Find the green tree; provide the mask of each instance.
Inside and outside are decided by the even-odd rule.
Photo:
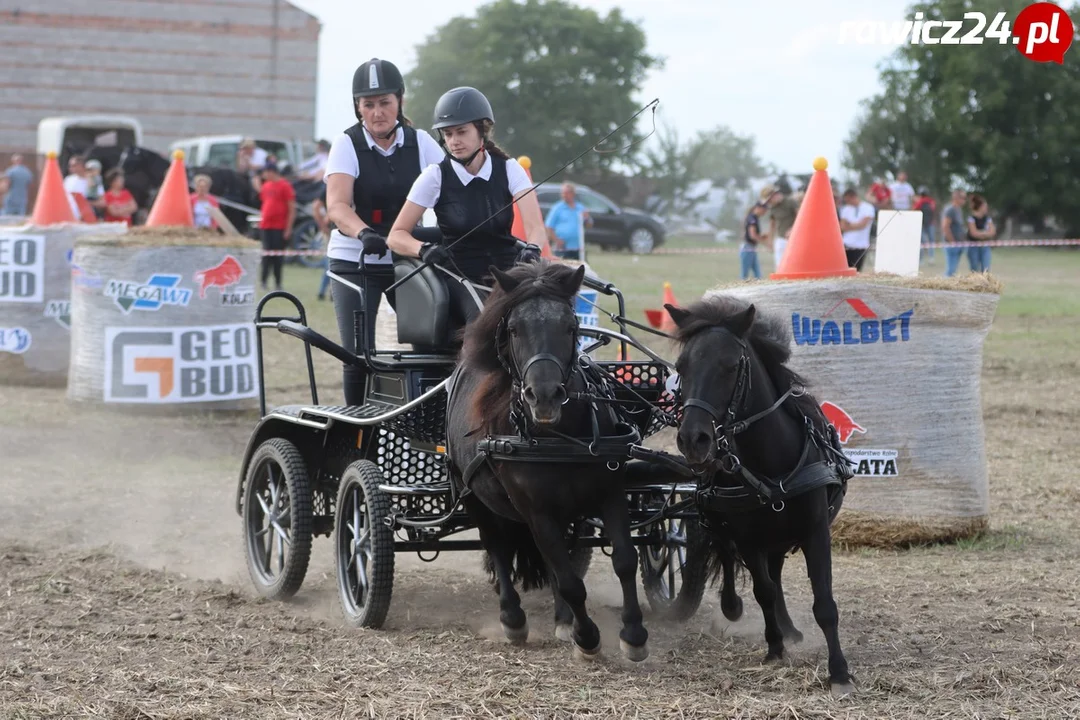
[[[495,140],[512,155],[529,155],[533,162],[533,177],[540,180],[624,122],[644,103],[633,98],[650,69],[662,67],[663,59],[647,54],[645,32],[616,8],[604,16],[561,0],[498,0],[480,8],[475,17],[455,17],[417,47],[417,65],[407,76],[406,114],[421,128],[429,128],[435,103],[441,94],[456,86],[473,86],[485,93],[493,107],[496,122]],[[589,153],[572,168],[579,171],[611,167],[613,163],[630,161],[639,150],[637,145],[624,152]],[[632,124],[606,142],[601,150],[616,151],[639,139],[643,133]]]
[[[1080,66],[1075,48],[1065,56],[1064,64],[1036,63],[1025,59],[1009,39],[1004,45],[991,38],[982,45],[902,45],[880,70],[885,92],[867,101],[846,146],[846,164],[864,179],[903,167],[915,184],[928,184],[940,195],[956,183],[985,194],[997,214],[1029,222],[1041,228],[1044,217],[1054,216],[1067,232],[1080,231],[1080,205],[1074,201],[1080,193],[1080,127],[1071,116],[1080,103]],[[927,19],[959,19],[974,6],[964,0],[939,0],[917,3],[908,10],[909,18],[922,11]],[[989,22],[999,10],[1012,22],[1027,0],[1004,0],[986,13]],[[1074,5],[1069,14],[1077,18],[1080,5]],[[962,33],[973,27],[969,20]]]
[[[729,197],[732,190],[746,190],[753,178],[759,178],[773,170],[756,155],[755,142],[753,136],[740,136],[724,125],[706,131],[702,131],[685,141],[681,140],[677,131],[666,123],[660,121],[655,139],[643,153],[638,170],[654,181],[654,192],[662,202],[666,212],[677,213],[690,211],[704,199],[703,195],[691,195],[693,185],[703,180],[709,181],[712,186],[727,189]]]

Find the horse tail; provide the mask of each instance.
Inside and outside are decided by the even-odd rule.
[[[547,565],[527,525],[495,516],[494,524],[498,526],[498,534],[494,541],[513,550],[511,578],[514,584],[520,584],[522,592],[547,587],[549,574]],[[500,592],[500,586],[490,554],[485,550],[483,562],[485,570],[488,574],[496,592]]]
[[[713,532],[698,533],[701,551],[705,559],[705,574],[710,585],[714,585],[722,579],[725,567],[730,565],[733,569],[733,576],[736,577],[747,569],[744,561],[738,552],[733,541],[729,538]]]

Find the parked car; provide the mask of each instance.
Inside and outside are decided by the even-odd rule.
[[[603,195],[586,186],[575,184],[578,201],[589,211],[594,226],[585,230],[586,245],[599,246],[604,249],[627,249],[636,254],[647,254],[665,242],[665,227],[660,219],[643,211],[621,207]],[[545,218],[553,205],[561,199],[561,183],[545,183],[538,186],[536,191],[541,210]]]
[[[188,167],[205,166],[227,167],[235,169],[236,157],[244,135],[217,135],[185,138],[172,142],[169,147],[169,152],[179,149],[185,151],[185,162]],[[254,138],[257,147],[278,158],[278,163],[285,163],[294,168],[298,167],[303,160],[314,154],[314,144],[295,140]]]

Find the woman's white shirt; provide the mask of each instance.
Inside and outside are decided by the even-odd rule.
[[[333,141],[327,160],[324,179],[333,174],[346,174],[356,179],[359,175],[359,164],[352,138],[343,132]],[[332,231],[326,254],[329,258],[354,262],[358,262],[363,246],[357,238],[343,235],[338,229]],[[422,171],[432,165],[437,165],[445,155],[441,146],[424,130],[417,129],[417,141],[419,153],[419,164]],[[395,142],[387,151],[377,145],[367,129],[363,127],[363,135],[369,146],[382,155],[388,157],[393,156],[404,143],[404,129],[399,127],[396,133]],[[388,264],[392,262],[391,253],[386,253],[382,258],[370,254],[365,256],[365,264]]]
[[[425,167],[422,173],[415,181],[407,199],[425,208],[433,208],[440,196],[442,175],[439,165]],[[515,196],[519,193],[532,187],[532,183],[525,171],[515,159],[509,159],[506,163],[507,180],[511,194]],[[458,162],[450,163],[463,185],[467,185],[474,179],[478,177],[485,180],[490,180],[492,169],[491,155],[485,152],[485,160],[476,176],[472,175]]]

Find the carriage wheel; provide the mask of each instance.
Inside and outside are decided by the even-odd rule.
[[[334,537],[339,599],[347,621],[355,627],[379,628],[383,625],[390,606],[393,586],[394,562],[394,543],[393,530],[383,522],[391,513],[390,497],[377,486],[386,480],[374,462],[359,460],[348,466],[341,480],[335,518]]]
[[[704,541],[704,531],[695,520],[675,518],[664,518],[651,525],[649,532],[650,543],[639,548],[640,566],[645,593],[652,610],[663,620],[680,622],[687,620],[695,614],[701,602],[707,582],[704,552],[699,551]]]
[[[309,562],[312,537],[312,494],[303,457],[293,443],[281,438],[272,438],[261,444],[253,455],[248,467],[243,502],[243,528],[248,569],[257,591],[263,597],[280,600],[293,596],[302,585]]]

